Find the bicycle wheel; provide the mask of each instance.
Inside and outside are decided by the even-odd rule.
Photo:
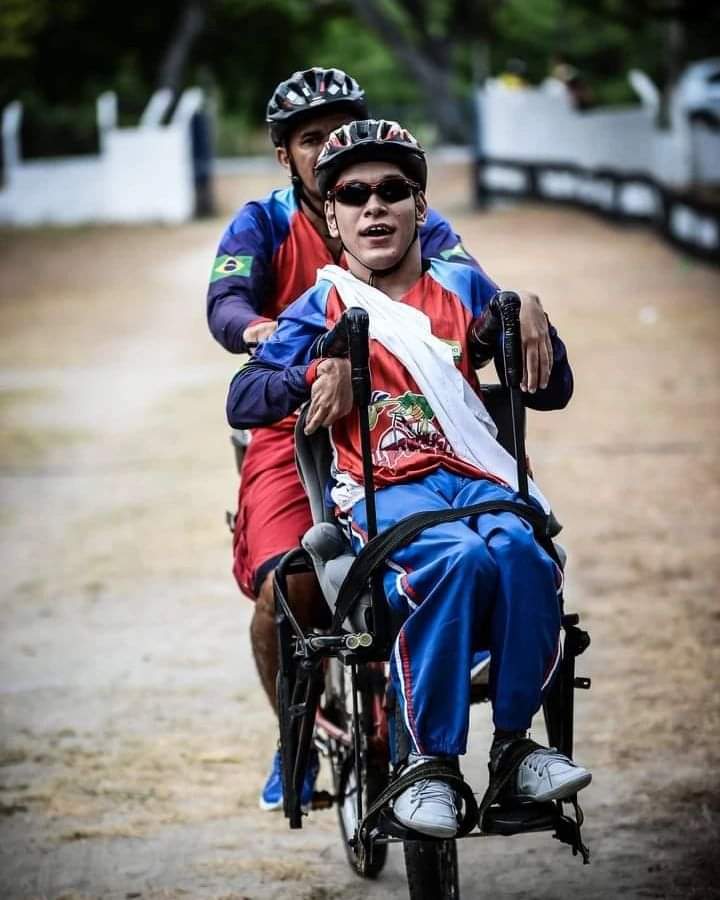
[[[330,738],[330,757],[339,826],[348,862],[360,877],[373,878],[380,873],[386,862],[388,848],[386,844],[376,844],[372,857],[361,867],[359,858],[350,842],[356,835],[358,824],[357,811],[358,774],[356,769],[352,730],[352,701],[349,671],[336,658],[330,658],[326,672],[325,701],[324,714],[347,735],[349,740]],[[383,703],[384,697],[384,673],[381,665],[369,664],[360,668],[358,674],[358,694],[360,729],[360,747],[362,796],[364,812],[387,785],[389,772]]]
[[[439,841],[403,841],[407,880],[410,900],[459,900],[459,882],[456,840]]]

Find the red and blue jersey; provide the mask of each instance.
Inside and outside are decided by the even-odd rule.
[[[253,358],[232,380],[228,398],[228,419],[233,427],[251,427],[270,424],[284,418],[308,399],[315,370],[314,349],[320,337],[339,320],[345,308],[331,282],[323,280],[308,290],[279,317],[278,329]],[[465,475],[489,477],[455,455],[428,402],[401,361],[376,340],[370,340],[370,367],[373,393],[370,414],[371,438],[376,486],[380,487],[421,477],[440,467]],[[467,381],[479,392],[479,385],[469,357],[467,336],[470,321],[483,312],[496,290],[496,285],[477,269],[440,260],[425,261],[423,274],[399,302],[415,307],[429,317],[433,334],[451,345],[455,362]],[[357,416],[352,412],[330,428],[337,472],[358,484],[362,484],[362,464]],[[528,397],[528,405],[545,409],[565,406],[572,392],[572,376],[564,347],[554,329],[550,329],[555,359],[548,387]]]
[[[292,188],[273,190],[265,199],[245,204],[227,228],[220,242],[212,269],[207,299],[207,313],[210,330],[216,339],[230,352],[246,352],[242,336],[247,327],[258,322],[275,320],[284,309],[314,284],[318,268],[336,262],[322,238],[298,204]],[[427,221],[420,229],[422,255],[477,266],[448,222],[434,210],[429,210]],[[339,265],[346,265],[342,256]]]

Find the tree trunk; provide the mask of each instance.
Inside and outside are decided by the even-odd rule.
[[[172,89],[175,95],[179,93],[183,80],[183,75],[193,43],[202,31],[205,25],[206,17],[206,0],[186,0],[160,66],[157,87],[162,88],[166,87]]]
[[[445,52],[437,53],[435,58],[417,48],[392,19],[386,14],[377,0],[351,0],[357,16],[371,28],[407,68],[420,85],[428,112],[437,125],[443,140],[465,143],[470,139],[472,125],[461,102],[451,90],[452,72],[448,61],[451,57],[450,48],[446,45],[442,48]]]

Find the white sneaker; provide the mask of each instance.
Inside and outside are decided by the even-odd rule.
[[[542,748],[531,753],[520,763],[511,788],[511,795],[516,798],[533,800],[539,802],[566,798],[584,788],[591,782],[592,776],[590,772],[553,748]]]
[[[454,791],[446,782],[432,779],[423,779],[411,785],[394,800],[393,811],[398,821],[405,826],[430,836],[447,839],[454,837],[458,831],[457,810],[457,803]],[[421,763],[432,761],[435,757],[410,754],[408,770]]]

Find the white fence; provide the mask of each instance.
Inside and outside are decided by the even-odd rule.
[[[194,114],[203,105],[203,92],[198,88],[191,88],[182,95],[169,123],[162,124],[173,98],[167,90],[156,92],[146,108],[137,128],[117,128],[117,105],[113,93],[98,97],[97,114],[101,152],[97,155],[23,161],[20,143],[21,105],[15,101],[3,111],[2,129],[5,170],[4,184],[0,190],[0,223],[21,226],[46,224],[73,225],[88,223],[179,223],[192,218],[195,208],[195,194],[190,123]]]
[[[671,108],[671,129],[662,130],[656,126],[656,105],[646,95],[642,106],[576,112],[567,97],[537,89],[511,89],[491,80],[477,96],[479,129],[476,180],[478,198],[496,194],[575,203],[596,209],[615,218],[644,219],[660,227],[669,239],[707,258],[720,262],[720,212],[686,195],[688,187],[706,184],[720,184],[720,134],[702,125],[692,125],[676,103]]]

